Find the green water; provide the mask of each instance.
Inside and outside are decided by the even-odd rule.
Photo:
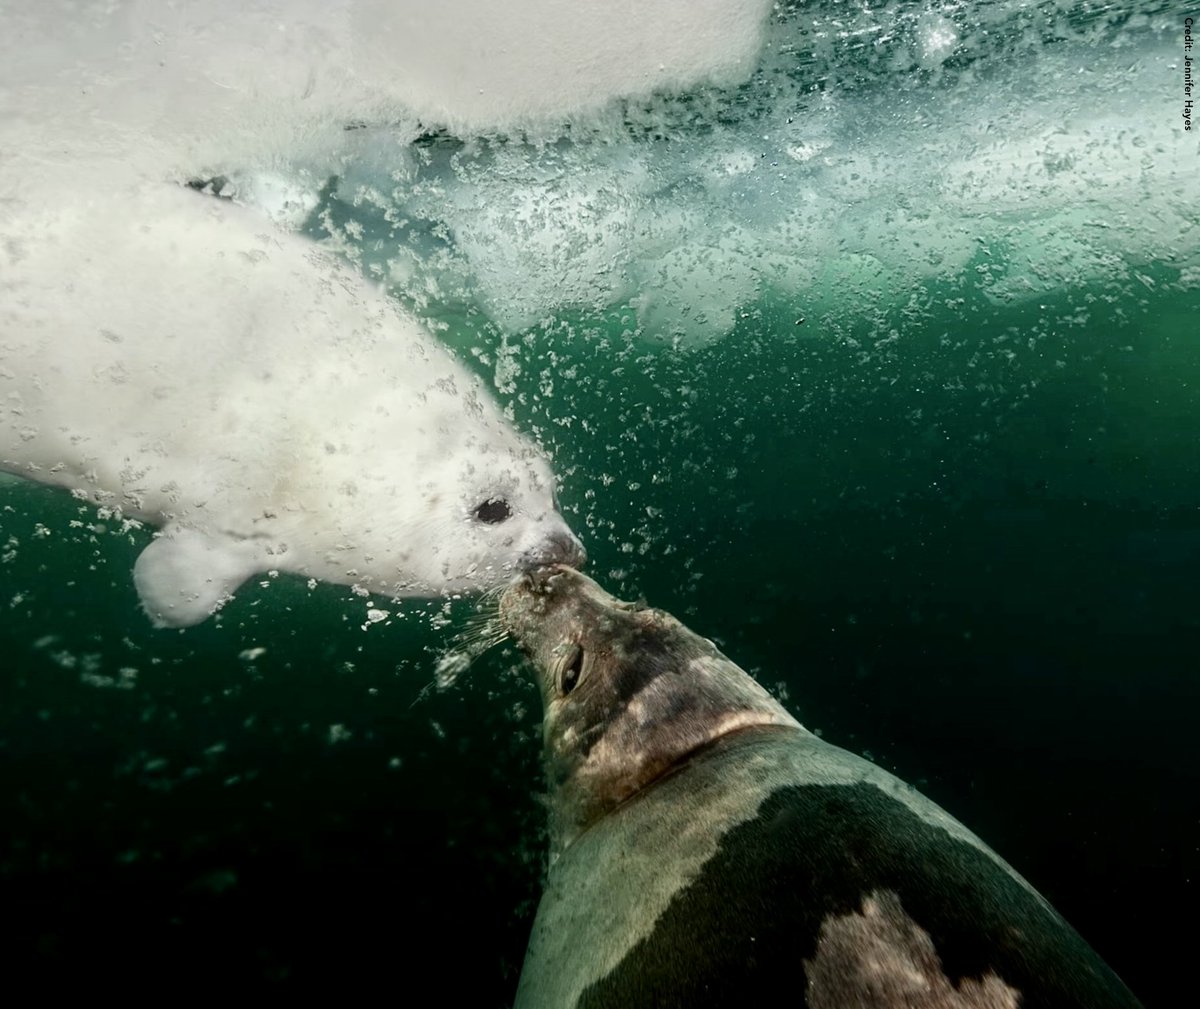
[[[1196,937],[1161,926],[1196,896],[1199,777],[1194,752],[1200,552],[1200,346],[1187,287],[1166,267],[1021,303],[994,304],[970,280],[923,287],[907,305],[862,305],[858,314],[763,294],[723,340],[683,351],[638,333],[630,311],[561,315],[509,337],[476,312],[448,316],[446,338],[555,457],[563,509],[590,549],[589,571],[618,595],[644,598],[679,615],[774,690],[807,725],[916,783],[1014,863],[1087,937],[1149,1005],[1171,1005]],[[264,577],[247,585],[215,620],[187,632],[153,631],[138,611],[129,572],[150,531],[121,531],[61,492],[7,482],[0,486],[0,776],[0,884],[5,894],[6,974],[47,986],[140,991],[392,992],[400,1001],[414,979],[443,987],[447,1004],[504,1006],[512,996],[543,868],[537,698],[511,647],[494,649],[447,690],[432,686],[437,657],[474,611],[471,602],[381,604],[393,618],[366,627],[367,602],[346,589]]]

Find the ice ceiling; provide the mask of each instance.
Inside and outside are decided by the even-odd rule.
[[[640,331],[687,345],[721,337],[747,306],[772,293],[829,316],[939,297],[930,284],[970,277],[998,302],[1032,298],[1062,285],[1133,274],[1152,262],[1178,268],[1185,283],[1200,279],[1194,147],[1176,123],[1173,18],[1078,3],[767,4],[762,0],[654,0],[630,4],[530,0],[502,5],[483,2],[149,2],[17,2],[1,12],[0,192],[7,201],[57,201],[128,184],[218,178],[226,194],[257,205],[286,226],[326,235],[422,313],[470,303],[514,333],[562,311],[632,310]],[[351,221],[328,213],[331,201],[350,209]]]

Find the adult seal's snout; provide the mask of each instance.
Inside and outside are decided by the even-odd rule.
[[[500,619],[529,657],[540,685],[553,857],[519,984],[515,1009],[648,1009],[789,1005],[827,1009],[1137,1009],[1138,1002],[1073,929],[1019,876],[965,827],[893,775],[806,732],[764,689],[708,642],[664,612],[619,602],[583,574],[561,566],[532,571],[505,590]]]
[[[562,564],[557,563],[532,567],[519,573],[516,578],[502,594],[499,601],[499,616],[507,631],[512,635],[523,650],[528,650],[539,637],[538,629],[545,626],[547,616],[553,604],[554,591],[556,584],[569,576],[573,569]]]
[[[524,574],[521,584],[530,591],[539,595],[545,595],[550,592],[555,579],[561,579],[565,570],[565,566],[561,564],[546,564],[531,569]]]

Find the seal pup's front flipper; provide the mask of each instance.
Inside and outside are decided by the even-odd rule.
[[[245,580],[261,568],[260,549],[253,540],[240,539],[224,534],[168,525],[139,556],[134,567],[134,582],[144,609],[156,627],[186,627],[200,623],[220,607]]]

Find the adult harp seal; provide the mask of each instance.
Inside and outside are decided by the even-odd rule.
[[[791,1004],[820,1009],[1135,1009],[1139,1003],[1087,944],[1016,872],[952,817],[891,774],[805,731],[763,688],[707,641],[664,612],[621,603],[579,572],[552,567],[523,576],[501,596],[500,620],[530,658],[541,689],[553,856],[515,999],[518,1009],[721,1007]]]

